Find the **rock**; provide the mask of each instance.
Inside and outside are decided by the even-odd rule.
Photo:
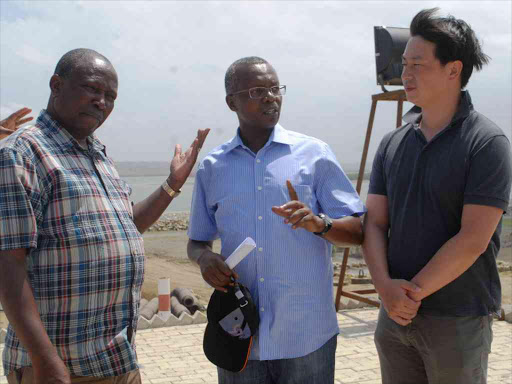
[[[512,305],[510,304],[502,304],[502,310],[500,318],[500,320],[504,320],[510,323],[512,323]]]

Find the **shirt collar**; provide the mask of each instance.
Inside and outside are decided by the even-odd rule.
[[[78,143],[76,139],[54,119],[50,115],[47,110],[43,109],[39,114],[36,125],[43,129],[46,129],[63,148],[68,149],[75,147],[84,150]],[[105,153],[105,147],[97,138],[94,134],[86,138],[89,145],[89,150],[93,152],[101,152]]]
[[[450,126],[459,120],[466,118],[473,110],[473,106],[470,95],[468,91],[462,91],[460,100],[458,108],[456,112],[451,121]],[[414,125],[419,123],[421,120],[422,111],[420,107],[414,106],[404,115],[403,119],[406,123],[410,123]]]
[[[278,124],[276,124],[265,146],[271,145],[269,144],[273,142],[289,145],[293,144],[293,138],[289,135],[288,131]],[[231,151],[239,146],[246,147],[243,143],[240,134],[240,128],[238,128],[236,136],[231,139],[227,144],[226,153]]]

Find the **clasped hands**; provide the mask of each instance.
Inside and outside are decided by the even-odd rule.
[[[288,179],[286,183],[290,199],[290,201],[280,206],[274,206],[271,208],[274,213],[284,218],[285,224],[289,224],[292,229],[302,228],[310,232],[321,232],[325,226],[324,221],[314,214],[311,209],[304,203],[299,200],[297,194],[290,181]],[[208,249],[201,254],[198,261],[203,278],[206,282],[216,289],[227,293],[226,286],[232,284],[231,277],[238,279],[238,275],[226,265],[222,256]]]
[[[405,326],[411,323],[413,318],[417,315],[418,310],[421,304],[421,300],[423,297],[421,288],[415,284],[413,282],[401,279],[389,279],[377,289],[383,306],[389,317],[399,325]]]

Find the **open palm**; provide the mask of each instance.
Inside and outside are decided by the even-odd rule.
[[[33,117],[23,118],[32,111],[28,108],[23,108],[13,113],[5,119],[0,121],[0,140],[8,136],[18,129],[20,126],[33,119]]]
[[[192,170],[197,160],[198,155],[210,130],[209,128],[202,130],[198,130],[197,136],[189,148],[184,152],[183,152],[180,144],[176,144],[174,156],[171,162],[170,171],[171,172],[169,184],[173,190],[178,191],[186,181]]]

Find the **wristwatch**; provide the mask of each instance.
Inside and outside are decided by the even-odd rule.
[[[170,187],[167,180],[165,180],[162,184],[161,186],[164,191],[172,198],[174,198],[178,196],[181,192],[181,190],[175,191]]]
[[[323,221],[325,225],[324,229],[320,232],[312,232],[316,235],[323,237],[332,227],[332,221],[329,217],[322,213],[319,213],[317,216],[321,218]]]

